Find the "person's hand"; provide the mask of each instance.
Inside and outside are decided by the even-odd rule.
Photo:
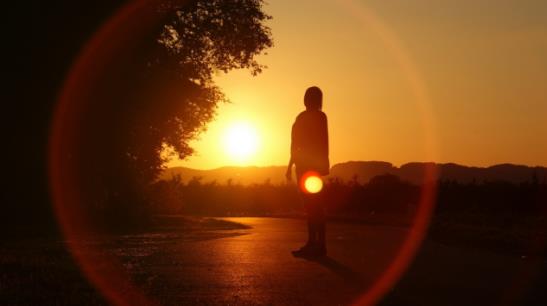
[[[291,169],[287,169],[285,176],[287,180],[288,181],[292,181],[292,173]]]

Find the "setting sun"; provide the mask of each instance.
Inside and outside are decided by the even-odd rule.
[[[224,135],[224,140],[225,150],[232,159],[239,162],[244,162],[251,158],[258,150],[259,142],[258,135],[255,127],[245,122],[238,122],[230,125]]]

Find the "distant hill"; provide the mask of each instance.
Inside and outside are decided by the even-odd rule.
[[[334,165],[331,169],[331,176],[340,178],[344,180],[348,180],[355,176],[360,183],[368,182],[374,176],[385,174],[392,174],[397,176],[404,180],[415,183],[419,183],[423,181],[425,170],[427,166],[434,167],[437,171],[438,177],[443,180],[451,180],[464,183],[475,181],[478,182],[486,181],[501,180],[515,183],[531,181],[534,175],[541,181],[547,180],[547,168],[543,167],[531,167],[519,165],[507,164],[501,164],[488,167],[472,167],[449,163],[443,164],[414,162],[405,164],[400,167],[394,167],[391,163],[383,162],[355,161],[357,162],[348,162]]]
[[[450,163],[442,164],[414,162],[405,164],[400,167],[395,167],[390,162],[374,161],[352,161],[333,165],[327,179],[338,178],[344,181],[356,180],[360,183],[366,183],[372,178],[379,175],[388,174],[396,175],[402,179],[414,183],[422,183],[426,167],[434,167],[438,172],[439,178],[446,180],[452,180],[464,183],[475,181],[477,182],[499,180],[507,181],[515,183],[531,181],[534,176],[540,181],[547,181],[547,167],[532,167],[509,164],[501,164],[488,167],[471,167]],[[201,182],[205,183],[215,181],[220,184],[225,184],[229,181],[233,184],[260,184],[268,181],[273,184],[279,184],[284,182],[285,166],[272,166],[268,167],[225,167],[209,170],[200,170],[182,167],[167,168],[161,175],[161,179],[169,179],[179,174],[183,182],[187,182],[193,178],[201,178]]]

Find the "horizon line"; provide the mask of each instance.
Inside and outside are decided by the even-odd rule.
[[[481,166],[461,164],[456,162],[445,162],[423,161],[411,161],[397,165],[391,162],[378,160],[349,160],[344,162],[339,162],[333,163],[330,167],[331,169],[336,165],[348,163],[353,162],[374,162],[389,163],[392,167],[399,168],[405,165],[414,163],[427,164],[447,165],[450,164],[467,167],[474,168],[490,168],[496,166],[504,165],[521,166],[532,168],[547,168],[547,165],[531,165],[508,162],[493,164],[486,166]],[[229,168],[263,168],[284,167],[288,167],[285,165],[268,165],[264,166],[256,165],[226,165],[217,167],[209,168],[198,168],[180,165],[176,166],[169,166],[164,169],[183,168],[195,170],[209,171],[222,169]]]

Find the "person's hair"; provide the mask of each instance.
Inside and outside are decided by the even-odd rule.
[[[322,107],[322,100],[323,96],[322,92],[319,87],[315,86],[311,87],[309,87],[306,91],[304,97],[304,105],[305,105],[307,109],[311,109],[320,110]]]

